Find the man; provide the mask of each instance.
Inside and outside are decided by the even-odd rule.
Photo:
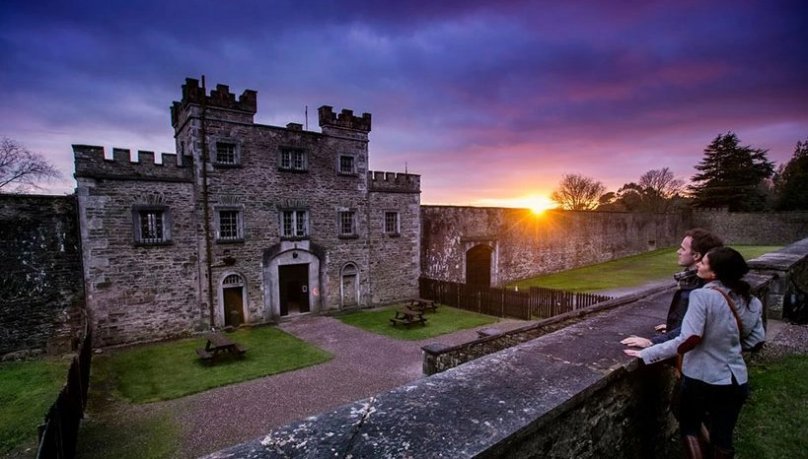
[[[695,228],[686,232],[677,253],[677,262],[684,270],[675,274],[674,278],[677,282],[678,287],[671,302],[665,324],[660,324],[654,329],[662,333],[650,339],[636,336],[632,336],[620,342],[628,346],[644,348],[673,339],[679,335],[682,321],[687,310],[691,291],[704,285],[704,281],[696,276],[696,265],[707,252],[713,248],[723,246],[722,240],[708,231],[700,228]]]

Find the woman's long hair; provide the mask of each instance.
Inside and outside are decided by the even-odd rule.
[[[749,268],[744,258],[740,253],[733,249],[728,247],[718,247],[710,250],[707,254],[708,262],[710,268],[715,274],[717,279],[732,291],[741,297],[748,303],[751,297],[751,286],[746,282],[742,280],[743,276],[749,272]]]

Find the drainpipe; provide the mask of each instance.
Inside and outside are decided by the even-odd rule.
[[[213,328],[215,324],[213,297],[212,264],[212,257],[211,236],[207,169],[208,159],[208,148],[206,134],[206,112],[207,106],[206,102],[207,96],[205,77],[203,74],[201,78],[203,95],[201,103],[201,117],[200,115],[201,128],[200,133],[202,145],[202,187],[204,230],[205,236],[206,264],[208,291],[209,317],[210,327]]]

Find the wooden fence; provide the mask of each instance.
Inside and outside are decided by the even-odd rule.
[[[79,427],[86,406],[89,381],[92,351],[92,340],[90,328],[90,321],[85,313],[81,337],[78,347],[77,355],[73,357],[72,362],[67,374],[67,381],[61,390],[56,401],[49,409],[45,416],[44,424],[39,427],[39,443],[36,459],[53,458],[74,458]]]
[[[421,297],[454,307],[499,317],[511,317],[526,320],[543,319],[586,307],[612,298],[607,296],[587,293],[577,293],[537,287],[532,287],[525,291],[518,291],[499,288],[478,287],[465,284],[422,278],[418,282]]]

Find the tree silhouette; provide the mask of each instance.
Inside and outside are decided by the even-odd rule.
[[[693,176],[690,188],[696,207],[709,208],[725,207],[732,211],[759,211],[766,209],[766,195],[761,189],[762,182],[773,174],[773,165],[766,157],[767,150],[754,149],[749,146],[740,146],[738,137],[732,131],[726,134],[717,136],[704,151],[704,157],[695,168],[700,172]]]
[[[775,188],[778,194],[777,202],[776,206],[778,210],[808,210],[808,140],[797,142],[794,154],[792,158],[782,169],[775,179]]]
[[[0,141],[0,192],[4,193],[13,192],[23,192],[33,188],[39,188],[38,183],[44,180],[48,180],[60,177],[60,173],[46,160],[39,154],[30,151],[17,142],[4,136]]]
[[[560,205],[560,207],[567,210],[592,210],[596,208],[598,204],[598,200],[605,190],[605,186],[601,182],[591,178],[576,174],[567,174],[563,175],[558,187],[551,195],[551,199]]]

